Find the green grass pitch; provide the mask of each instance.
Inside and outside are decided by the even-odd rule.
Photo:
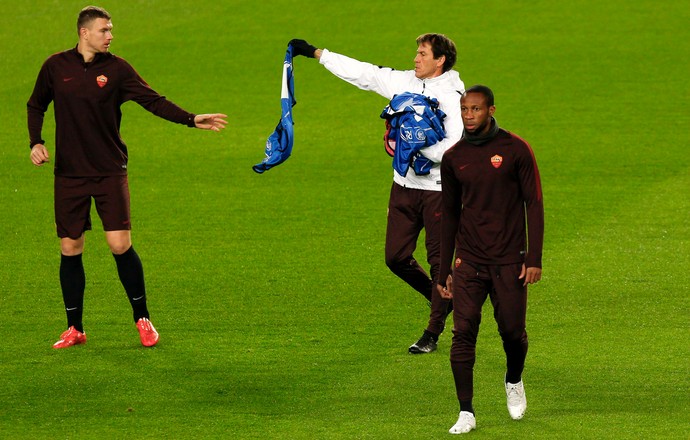
[[[544,190],[546,217],[544,280],[530,290],[528,321],[530,345],[525,375],[529,406],[523,421],[509,420],[502,385],[504,359],[496,328],[487,307],[478,343],[475,404],[478,429],[469,435],[477,439],[687,439],[690,434],[689,290],[690,282],[690,127],[689,87],[690,11],[684,1],[623,0],[410,2],[238,1],[121,0],[98,3],[114,15],[113,53],[126,58],[155,89],[191,112],[227,112],[231,125],[220,135],[163,122],[131,102],[123,107],[122,135],[129,147],[134,244],[144,263],[152,319],[162,336],[154,349],[140,347],[127,302],[96,218],[86,244],[85,346],[59,351],[50,348],[65,325],[58,278],[59,249],[52,214],[52,170],[30,165],[25,107],[41,63],[51,54],[76,45],[75,16],[87,2],[34,0],[0,3],[0,311],[0,438],[17,439],[426,439],[447,437],[458,411],[448,359],[450,330],[442,336],[437,353],[415,357],[406,352],[425,327],[429,310],[419,296],[390,273],[383,262],[385,215],[392,170],[381,144],[383,98],[341,82],[313,60],[295,59],[295,147],[289,161],[259,176],[250,167],[262,159],[265,140],[278,122],[281,66],[287,41],[295,37],[368,62],[411,69],[417,35],[429,31],[447,33],[459,45],[458,70],[467,86],[481,82],[495,89],[498,123],[529,141],[538,157]],[[50,151],[54,148],[52,109],[44,128]]]

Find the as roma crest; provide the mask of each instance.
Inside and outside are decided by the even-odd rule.
[[[499,168],[502,164],[503,160],[502,156],[498,155],[493,155],[495,156],[491,157],[491,163],[494,168]]]
[[[96,79],[98,86],[101,88],[105,87],[108,81],[108,79],[105,75],[101,75],[96,78]]]

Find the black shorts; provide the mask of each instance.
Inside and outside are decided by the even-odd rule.
[[[119,176],[91,177],[71,177],[55,176],[54,185],[54,202],[55,220],[58,237],[77,239],[86,231],[91,229],[91,199],[94,199],[97,211],[105,231],[130,230],[130,199],[127,175]]]

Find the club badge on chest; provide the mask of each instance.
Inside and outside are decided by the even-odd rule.
[[[108,81],[108,78],[104,75],[99,75],[96,79],[98,86],[101,88],[105,87]]]

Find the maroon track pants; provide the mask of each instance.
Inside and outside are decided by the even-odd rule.
[[[385,254],[386,263],[390,270],[431,302],[431,310],[428,331],[437,334],[442,333],[451,300],[444,300],[437,292],[436,285],[440,267],[441,198],[441,191],[434,191],[405,188],[393,182],[390,194],[386,235]],[[430,267],[431,276],[420,266],[413,256],[421,229],[425,229],[425,243],[428,263]]]
[[[494,315],[506,354],[507,368],[511,375],[521,376],[528,348],[526,324],[527,289],[522,285],[524,281],[518,279],[523,264],[489,266],[463,262],[455,267],[453,273],[453,309],[454,323],[452,345],[450,353],[451,366],[455,382],[458,401],[471,401],[473,396],[473,369],[476,357],[476,343],[480,325],[482,307],[487,297],[490,297],[494,311]]]

